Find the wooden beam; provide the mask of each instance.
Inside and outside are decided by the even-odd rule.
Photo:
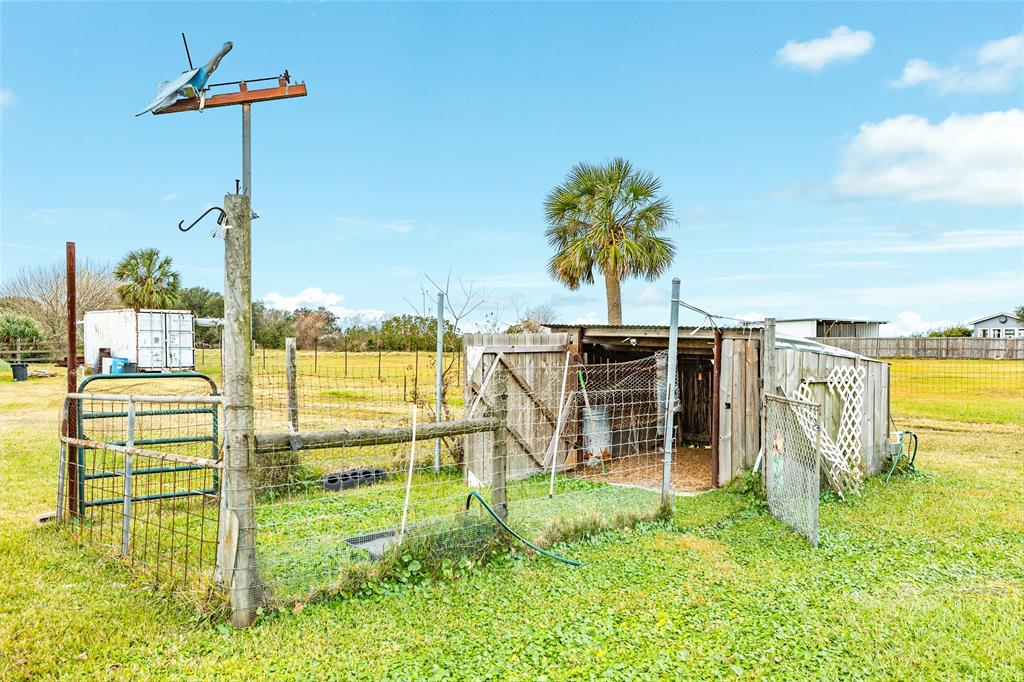
[[[212,469],[220,469],[224,467],[221,462],[205,458],[185,456],[139,448],[77,438],[61,436],[60,441],[75,448],[100,450],[173,462],[180,464],[194,465]]]
[[[298,449],[305,450],[392,444],[409,442],[412,438],[412,426],[403,427],[348,429],[325,431],[303,432],[296,434],[284,433],[260,434],[255,436],[255,449],[258,454],[292,449],[291,444],[294,438],[298,438],[300,442]],[[419,425],[416,431],[416,440],[423,440],[474,433],[494,431],[499,423],[494,418],[481,418]]]
[[[307,96],[307,89],[305,83],[289,84],[282,78],[279,82],[279,87],[248,90],[246,84],[241,82],[239,92],[213,95],[205,99],[204,109],[299,97]],[[199,110],[200,98],[179,99],[168,107],[152,112],[157,115]]]

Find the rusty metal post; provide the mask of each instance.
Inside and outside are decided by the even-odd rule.
[[[716,328],[714,332],[714,354],[712,380],[711,451],[712,459],[712,487],[719,487],[719,467],[720,413],[722,340],[722,332]]]
[[[67,342],[67,374],[66,385],[68,393],[75,393],[77,389],[77,358],[76,265],[75,242],[66,242]],[[78,517],[80,513],[80,476],[78,460],[79,449],[69,444],[66,449],[66,508],[71,517]],[[65,432],[69,437],[77,438],[78,402],[71,399],[68,403]]]

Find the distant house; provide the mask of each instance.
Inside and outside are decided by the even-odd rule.
[[[887,321],[859,319],[803,318],[794,319],[782,319],[776,320],[776,330],[781,333],[807,338],[827,338],[844,337],[877,338],[879,334],[880,325]]]
[[[973,337],[980,338],[1024,338],[1024,323],[1011,313],[1001,312],[984,316],[967,321],[973,328]]]

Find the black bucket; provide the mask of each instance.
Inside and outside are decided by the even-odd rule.
[[[17,362],[11,363],[11,367],[14,381],[24,381],[28,379],[28,367],[27,363],[20,363]]]

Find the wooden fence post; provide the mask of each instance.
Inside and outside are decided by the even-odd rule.
[[[294,433],[299,431],[299,427],[298,417],[299,411],[298,407],[297,384],[296,340],[293,336],[285,338],[285,353],[286,375],[288,399],[288,423],[290,432]]]
[[[503,521],[507,521],[508,511],[506,488],[506,470],[508,435],[507,418],[508,396],[508,374],[499,368],[494,378],[495,394],[491,415],[499,421],[494,435],[492,458],[491,485],[491,505],[495,512]]]
[[[252,371],[252,357],[250,351],[251,325],[251,214],[249,197],[240,193],[225,196],[225,211],[228,217],[225,232],[225,317],[223,347],[224,423],[224,484],[221,492],[227,497],[221,521],[222,560],[226,565],[222,566],[221,575],[228,581],[232,625],[245,628],[253,622],[261,598],[256,555],[255,500],[250,469],[254,461],[254,417]]]

